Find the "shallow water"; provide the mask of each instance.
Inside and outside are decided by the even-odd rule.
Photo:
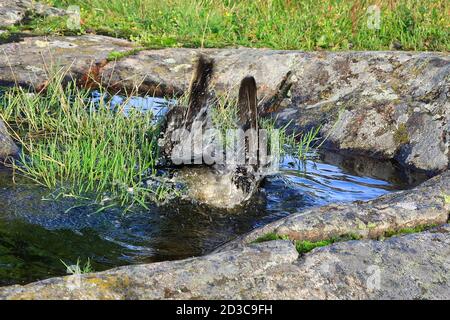
[[[372,199],[392,191],[408,188],[420,182],[424,177],[407,175],[390,163],[377,162],[366,158],[350,158],[331,153],[325,153],[306,163],[306,171],[300,170],[293,159],[285,159],[279,175],[269,177],[250,205],[231,211],[218,210],[181,201],[167,205],[125,214],[120,209],[111,209],[96,213],[97,208],[90,206],[75,207],[81,203],[73,198],[62,198],[50,201],[50,191],[37,186],[22,177],[13,184],[11,172],[6,169],[0,169],[0,285],[30,282],[36,280],[65,274],[65,268],[61,262],[75,263],[78,257],[83,261],[90,257],[94,270],[99,271],[119,265],[177,259],[205,254],[224,243],[255,228],[295,212],[311,207],[329,203]]]
[[[112,208],[99,212],[97,206],[91,206],[69,197],[60,197],[56,200],[51,196],[53,191],[37,186],[25,178],[17,178],[14,184],[10,170],[0,167],[0,285],[21,284],[53,276],[64,275],[66,270],[61,260],[68,264],[74,264],[79,257],[83,261],[90,257],[94,271],[100,271],[120,265],[178,259],[205,254],[222,244],[255,228],[304,209],[329,203],[372,199],[390,192],[411,187],[424,180],[424,176],[407,174],[389,162],[380,162],[365,158],[346,157],[332,153],[315,154],[299,169],[298,163],[292,158],[285,159],[279,174],[267,178],[260,191],[247,206],[228,211],[215,209],[182,201],[176,201],[164,206],[154,206],[149,209],[125,214],[118,208]],[[144,112],[152,111],[156,120],[167,112],[167,101],[163,99],[134,97],[129,101],[120,96],[106,97],[93,92],[92,99],[110,99],[111,106],[126,113],[133,109]]]

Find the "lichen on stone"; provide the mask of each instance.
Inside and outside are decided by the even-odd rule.
[[[410,140],[407,127],[405,123],[401,123],[397,128],[395,132],[394,133],[394,141],[399,145],[409,144]]]

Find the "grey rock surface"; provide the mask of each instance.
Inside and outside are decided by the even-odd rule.
[[[334,204],[306,210],[299,213],[293,214],[257,229],[220,247],[215,251],[225,251],[233,248],[245,246],[263,235],[270,233],[289,236],[290,239],[316,241],[352,234],[364,238],[377,238],[389,232],[394,232],[402,229],[443,224],[449,220],[450,210],[450,204],[444,197],[450,195],[450,171],[446,171],[413,189],[392,193],[367,202],[354,202],[350,204]]]
[[[43,16],[60,16],[65,15],[65,11],[61,9],[53,8],[43,3],[38,2],[34,0],[2,0],[0,3],[0,27],[6,27],[11,26],[22,21],[27,15],[32,13],[37,14]]]
[[[418,52],[308,52],[242,48],[238,49],[179,49],[145,50],[132,54],[126,54],[117,61],[106,62],[109,52],[133,53],[133,44],[123,40],[91,35],[82,37],[30,38],[22,42],[0,45],[0,84],[10,84],[31,85],[38,88],[44,85],[49,76],[43,61],[48,65],[69,66],[75,76],[87,79],[91,77],[113,90],[146,93],[157,96],[180,95],[187,90],[192,74],[195,57],[201,52],[210,56],[215,60],[215,71],[212,81],[212,87],[217,93],[237,94],[239,82],[246,75],[253,75],[257,79],[260,107],[265,115],[276,117],[279,125],[291,124],[292,130],[302,131],[321,124],[321,135],[327,138],[324,147],[331,149],[385,159],[394,159],[404,166],[433,173],[441,172],[450,166],[450,58],[448,53]]]
[[[328,137],[327,147],[387,159],[395,159],[406,166],[431,171],[445,170],[449,166],[450,102],[450,60],[448,54],[384,52],[373,53],[363,52],[344,55],[329,53],[319,69],[313,65],[297,73],[299,81],[292,88],[292,97],[287,106],[279,115],[280,121],[285,122],[294,118],[298,128],[316,123],[323,124],[322,135]]]
[[[215,62],[215,67],[211,85],[217,92],[237,94],[240,82],[246,75],[252,75],[257,79],[259,99],[265,101],[271,98],[278,92],[278,88],[295,64],[298,53],[294,52],[244,48],[238,49],[197,49],[175,48],[173,49],[148,50],[141,51],[137,54],[126,57],[108,65],[102,70],[102,74],[111,86],[117,89],[127,89],[136,88],[141,92],[159,95],[179,95],[187,91],[198,54],[202,53],[213,58]]]
[[[81,85],[90,85],[98,78],[99,68],[107,63],[108,55],[112,52],[118,52],[122,53],[127,52],[133,49],[134,45],[127,41],[99,35],[85,35],[77,37],[37,37],[25,38],[22,42],[8,43],[0,46],[0,85],[12,85],[17,84],[23,86],[33,87],[39,89],[45,86],[49,78],[58,71],[66,73],[66,80],[74,79],[79,80]]]
[[[0,118],[0,159],[4,159],[8,156],[12,156],[17,154],[19,150],[15,143],[14,142],[9,135],[8,131],[3,121]]]
[[[432,231],[405,236],[393,237],[383,241],[370,240],[342,242],[326,247],[318,248],[300,257],[290,241],[273,241],[187,260],[123,267],[104,272],[54,278],[26,285],[0,288],[0,299],[450,299],[450,227],[446,225]]]
[[[217,92],[236,94],[240,78],[251,74],[257,79],[260,106],[266,113],[277,118],[280,125],[291,123],[293,130],[303,130],[322,124],[321,135],[328,138],[325,147],[385,159],[395,159],[405,166],[432,172],[445,170],[449,166],[450,116],[450,58],[448,53],[378,52],[305,52],[242,48],[238,49],[179,49],[147,50],[127,57],[113,64],[108,64],[103,70],[102,74],[116,90],[137,88],[142,92],[159,95],[175,95],[186,91],[191,77],[194,56],[201,52],[214,58],[216,65],[213,86]]]

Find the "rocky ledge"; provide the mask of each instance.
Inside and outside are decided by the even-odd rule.
[[[71,77],[81,80],[80,84],[92,86],[98,82],[115,91],[140,92],[158,96],[169,95],[179,95],[186,91],[191,77],[195,57],[201,52],[210,55],[216,61],[215,72],[212,81],[215,92],[237,93],[237,85],[245,75],[254,75],[257,81],[261,109],[269,116],[276,117],[280,125],[290,123],[292,130],[302,130],[321,125],[321,135],[327,138],[324,147],[350,153],[361,154],[382,159],[394,159],[404,166],[434,174],[446,170],[450,163],[450,57],[448,53],[416,52],[309,52],[240,48],[236,49],[179,49],[141,50],[128,41],[93,35],[77,37],[27,38],[21,42],[0,45],[0,84],[7,85],[17,84],[42,88],[48,80],[50,71],[64,66]]]
[[[370,240],[342,242],[326,247],[315,249],[306,255],[299,255],[291,241],[274,241],[251,245],[241,248],[186,260],[123,267],[100,273],[68,276],[50,279],[23,286],[0,288],[0,299],[446,299],[450,298],[450,225],[445,225],[427,232],[391,238],[383,241]]]
[[[122,54],[134,49],[134,45],[128,41],[97,35],[87,35],[76,37],[34,37],[26,38],[21,41],[0,45],[0,86],[12,86],[17,85],[34,88],[38,90],[44,88],[50,79],[57,74],[64,74],[66,82],[72,79],[78,81],[80,85],[91,86],[98,76],[100,68],[108,63],[108,57],[111,52]]]
[[[288,237],[293,240],[317,241],[351,235],[360,238],[369,238],[376,239],[392,233],[400,232],[405,229],[445,224],[450,218],[450,170],[427,181],[413,189],[392,193],[367,202],[355,202],[348,204],[333,204],[303,211],[299,213],[290,215],[251,232],[217,249],[218,252],[244,246],[269,233]]]

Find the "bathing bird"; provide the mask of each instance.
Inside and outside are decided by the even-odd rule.
[[[254,77],[248,75],[240,82],[237,105],[237,113],[234,130],[229,130],[224,133],[219,130],[213,118],[213,109],[217,100],[214,93],[210,89],[210,83],[214,70],[214,60],[204,55],[199,55],[194,70],[189,88],[187,106],[176,106],[171,108],[167,114],[160,146],[165,162],[175,168],[174,175],[174,180],[186,186],[187,194],[191,199],[210,206],[224,208],[232,208],[246,203],[258,189],[267,172],[268,162],[266,142],[267,136],[261,137],[259,133],[258,116],[257,86]]]

